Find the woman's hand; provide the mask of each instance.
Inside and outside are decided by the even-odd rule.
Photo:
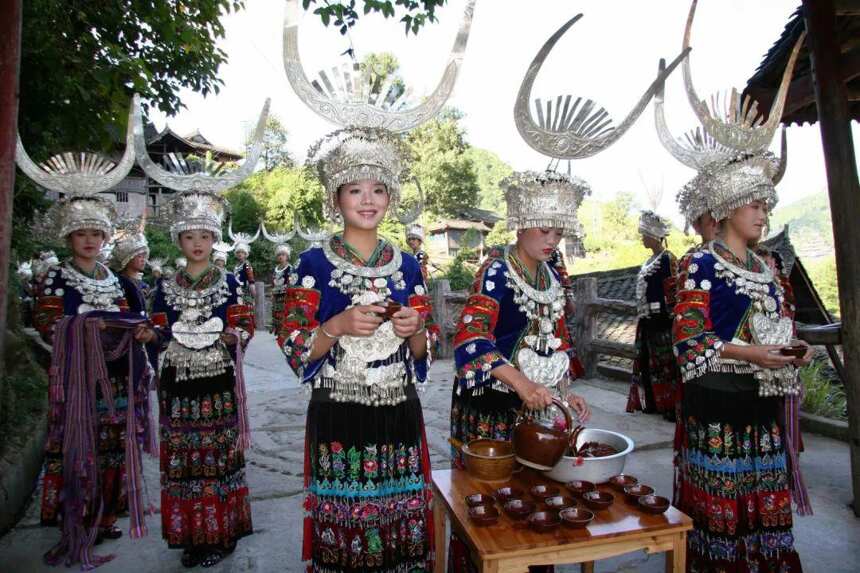
[[[408,306],[404,306],[392,316],[392,325],[395,334],[402,338],[408,338],[416,334],[424,328],[424,322],[417,310]]]
[[[591,411],[584,398],[575,394],[571,393],[566,395],[565,400],[577,416],[581,424],[585,423],[590,419]]]
[[[524,377],[515,387],[517,394],[523,402],[527,409],[534,410],[542,410],[551,405],[553,397],[549,389],[542,385],[534,382]]]
[[[324,330],[334,337],[338,337],[346,335],[364,337],[371,336],[383,321],[381,315],[385,313],[386,308],[376,305],[359,305],[350,308],[340,313],[328,321],[323,326]]]
[[[791,356],[785,356],[779,353],[781,346],[776,345],[751,345],[746,348],[747,360],[752,363],[764,368],[773,369],[777,369],[793,363],[796,359]]]
[[[801,367],[809,364],[812,360],[814,356],[815,352],[813,348],[809,344],[802,340],[797,339],[792,342],[794,346],[806,346],[806,351],[803,357],[801,358],[794,359],[792,363],[797,367]]]
[[[135,329],[134,336],[135,340],[141,343],[146,344],[150,343],[156,336],[155,331],[146,324],[139,324]]]

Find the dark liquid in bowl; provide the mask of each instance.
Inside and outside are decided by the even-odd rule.
[[[593,441],[583,443],[579,448],[569,448],[566,454],[568,456],[591,458],[597,458],[610,456],[618,453],[617,449],[609,445]]]

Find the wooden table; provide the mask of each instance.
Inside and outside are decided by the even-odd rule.
[[[476,492],[491,494],[499,487],[511,484],[524,489],[526,498],[532,499],[528,492],[535,483],[558,484],[564,495],[570,494],[565,487],[534,471],[525,469],[506,482],[486,482],[474,479],[464,470],[436,470],[432,472],[434,499],[435,543],[437,554],[435,573],[444,573],[447,561],[443,548],[446,544],[445,518],[449,518],[453,530],[469,547],[474,561],[483,573],[525,573],[530,565],[541,565],[581,563],[583,573],[593,573],[594,561],[642,549],[649,553],[666,552],[666,572],[684,572],[686,557],[686,532],[693,528],[691,519],[673,507],[660,516],[647,514],[628,504],[623,495],[604,485],[598,488],[614,493],[615,501],[610,508],[595,513],[595,518],[586,528],[574,529],[562,525],[550,533],[537,533],[527,528],[524,521],[511,520],[497,503],[502,514],[497,523],[489,526],[477,526],[469,519],[464,497]]]

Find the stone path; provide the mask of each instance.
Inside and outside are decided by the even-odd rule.
[[[253,446],[249,453],[247,473],[251,492],[255,534],[241,541],[234,555],[212,569],[213,572],[303,572],[301,564],[303,447],[306,398],[270,335],[260,332],[249,347],[246,366]],[[860,561],[860,520],[854,518],[847,505],[850,500],[848,450],[845,444],[817,436],[805,436],[804,468],[817,515],[796,520],[797,545],[807,571],[853,572]],[[626,470],[655,487],[661,494],[671,495],[672,480],[671,445],[673,426],[653,416],[623,414],[626,390],[621,384],[586,380],[579,389],[591,404],[594,414],[589,426],[618,430],[634,439],[637,450],[630,456]],[[153,572],[178,573],[185,570],[179,563],[180,552],[167,549],[160,537],[160,515],[149,516],[150,536],[140,540],[123,539],[99,546],[100,553],[116,552],[117,558],[98,570],[105,573]],[[38,501],[34,498],[27,512],[15,528],[0,539],[0,571],[28,572],[55,571],[41,564],[41,555],[58,539],[58,530],[38,526]],[[433,466],[448,467],[448,421],[453,363],[439,360],[431,370],[431,384],[422,399]],[[597,572],[648,573],[663,571],[663,557],[632,554],[597,563]],[[151,500],[158,505],[158,461],[146,459],[145,476]],[[562,567],[558,571],[579,571],[578,567]],[[128,528],[127,519],[119,521],[120,528]]]

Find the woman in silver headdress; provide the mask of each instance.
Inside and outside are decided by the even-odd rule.
[[[286,292],[292,270],[290,262],[291,250],[289,242],[295,235],[295,230],[285,233],[269,233],[264,223],[261,227],[264,238],[275,244],[275,263],[272,273],[272,310],[270,332],[275,334],[279,332],[283,318],[283,311]]]
[[[791,54],[777,98],[766,122],[757,117],[756,106],[731,96],[731,114],[711,110],[694,92],[688,61],[683,66],[689,100],[707,132],[729,152],[703,165],[686,189],[699,192],[718,225],[718,237],[682,260],[672,339],[684,383],[678,481],[676,495],[678,507],[694,519],[694,528],[688,536],[688,570],[707,572],[798,572],[802,570],[792,531],[792,499],[801,514],[812,512],[798,466],[796,411],[786,416],[786,404],[795,403],[801,388],[796,369],[810,361],[812,352],[805,344],[793,339],[794,327],[784,288],[767,263],[749,248],[750,242],[758,240],[777,199],[775,182],[783,168],[767,150],[777,127],[802,37]],[[688,44],[696,2],[691,9],[684,41]]]
[[[284,43],[287,76],[299,96],[315,111],[344,128],[330,134],[310,149],[308,162],[316,168],[325,188],[324,211],[325,219],[343,222],[343,231],[328,237],[299,234],[312,239],[312,247],[301,254],[287,290],[280,340],[289,365],[311,390],[305,441],[305,521],[303,559],[310,561],[308,571],[368,571],[391,572],[433,570],[434,551],[430,458],[417,388],[426,381],[430,352],[438,331],[433,325],[426,287],[417,259],[377,234],[384,215],[397,213],[402,183],[408,179],[408,154],[399,135],[435,116],[451,92],[465,47],[474,2],[470,2],[442,83],[432,95],[414,108],[399,100],[387,85],[380,94],[347,69],[331,78],[321,72],[321,82],[308,82],[298,56],[297,36],[299,0],[288,1]]]
[[[242,288],[234,276],[209,262],[214,245],[222,240],[222,225],[230,207],[220,194],[251,175],[261,152],[261,141],[269,106],[267,100],[256,127],[254,143],[243,164],[232,172],[172,173],[153,163],[146,150],[140,108],[136,105],[134,123],[138,161],[147,175],[166,187],[179,191],[164,210],[172,240],[181,250],[185,264],[158,283],[151,314],[161,345],[159,369],[161,504],[162,536],[170,548],[183,549],[181,563],[187,567],[212,567],[233,551],[239,539],[252,533],[251,506],[245,474],[245,453],[251,445],[242,362],[244,350],[254,332],[253,310],[242,302]]]
[[[42,481],[41,518],[43,525],[61,523],[62,539],[44,557],[50,565],[79,563],[88,570],[114,557],[93,555],[93,545],[123,535],[115,525],[118,515],[127,510],[131,518],[131,537],[146,535],[141,494],[141,450],[155,454],[154,428],[150,428],[148,393],[151,373],[142,344],[153,339],[140,313],[130,314],[122,286],[115,275],[98,260],[103,247],[113,234],[116,215],[112,203],[99,194],[119,184],[135,163],[129,128],[126,152],[118,163],[87,153],[58,154],[39,166],[31,161],[19,139],[16,159],[23,172],[41,186],[65,195],[50,207],[46,219],[57,239],[66,242],[72,257],[63,263],[43,257],[46,264],[36,285],[35,327],[46,341],[53,344],[48,438],[45,447],[45,473]]]
[[[669,233],[668,223],[652,211],[645,211],[640,215],[639,228],[644,246],[652,251],[652,255],[643,264],[637,276],[636,291],[638,318],[635,342],[637,353],[633,366],[633,374],[627,407],[627,412],[642,411],[649,413],[661,413],[665,418],[675,421],[676,395],[679,385],[679,374],[672,348],[671,329],[672,325],[671,314],[675,298],[677,263],[675,256],[666,247],[666,238]]]

